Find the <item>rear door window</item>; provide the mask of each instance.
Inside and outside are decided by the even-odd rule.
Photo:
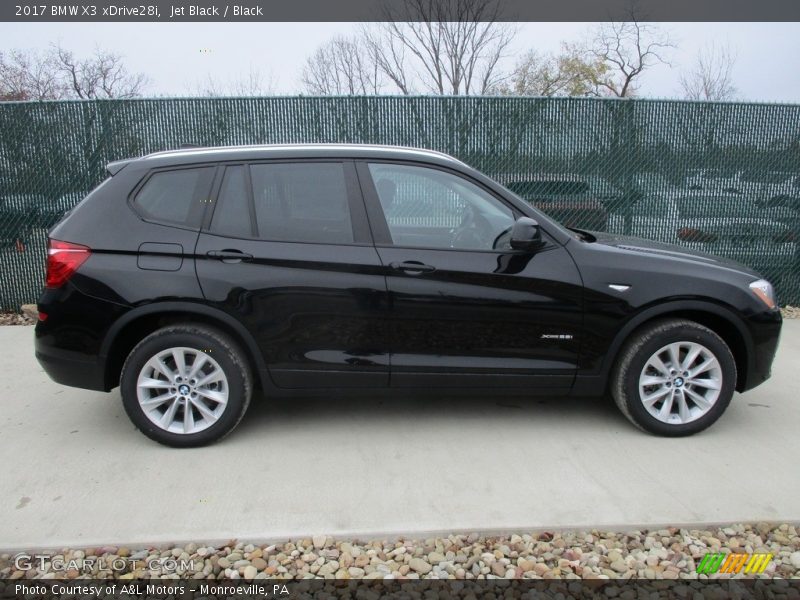
[[[204,210],[208,200],[211,185],[216,167],[209,166],[156,172],[151,175],[136,195],[133,204],[138,213],[146,219],[171,225],[199,228]]]
[[[265,240],[335,244],[353,243],[354,239],[343,163],[302,162],[293,163],[251,164],[250,168],[258,239]]]

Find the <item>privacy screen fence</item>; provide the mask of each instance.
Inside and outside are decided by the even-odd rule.
[[[389,144],[428,148],[446,152],[483,171],[568,226],[645,237],[729,257],[756,268],[776,284],[780,303],[800,303],[800,105],[552,98],[459,97],[268,97],[256,98],[170,99],[28,103],[0,103],[0,309],[14,309],[37,298],[43,279],[46,229],[105,177],[105,165],[110,161],[191,144],[210,145],[341,142]],[[430,205],[410,202],[398,216],[410,220],[432,217]],[[444,223],[458,207],[458,199],[441,208]]]

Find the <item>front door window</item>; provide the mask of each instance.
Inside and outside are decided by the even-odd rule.
[[[371,163],[369,167],[394,245],[403,247],[446,248],[468,250],[508,250],[509,233],[514,222],[513,212],[499,200],[475,184],[461,177],[438,169],[406,165]]]

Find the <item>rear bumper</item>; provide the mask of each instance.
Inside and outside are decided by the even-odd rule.
[[[57,383],[73,387],[106,392],[104,366],[97,359],[87,358],[76,353],[51,346],[47,342],[47,337],[36,337],[35,344],[35,355],[39,363],[51,379]]]
[[[46,315],[46,319],[38,321],[35,327],[35,356],[46,373],[56,382],[68,386],[100,391],[109,391],[114,385],[110,386],[107,374],[107,360],[101,351],[101,345],[111,325],[127,309],[118,304],[85,294],[70,281],[60,289],[44,289],[38,300],[38,310]]]

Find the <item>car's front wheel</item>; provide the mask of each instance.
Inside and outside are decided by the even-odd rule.
[[[212,328],[200,325],[187,324],[169,326],[158,330],[144,338],[130,353],[123,367],[120,384],[123,405],[130,419],[139,430],[152,439],[163,444],[178,447],[200,446],[220,439],[232,430],[242,418],[250,401],[252,390],[250,370],[238,346],[226,335]]]
[[[728,346],[715,332],[695,322],[683,319],[664,319],[646,326],[633,335],[623,347],[611,376],[611,393],[622,413],[637,426],[652,433],[667,436],[682,436],[694,434],[710,426],[723,414],[733,395],[737,376],[735,360]]]

